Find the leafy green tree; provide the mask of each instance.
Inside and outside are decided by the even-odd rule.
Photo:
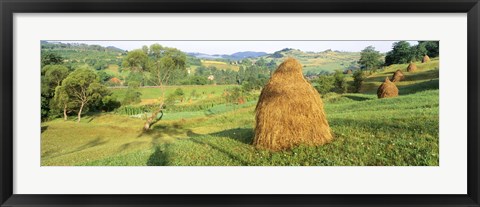
[[[50,87],[53,92],[57,86],[61,85],[62,80],[67,77],[67,76],[69,72],[68,68],[62,65],[48,65],[42,68],[43,78],[44,76],[43,81]]]
[[[419,41],[418,44],[424,46],[427,52],[425,53],[430,57],[438,57],[439,55],[439,41]]]
[[[148,70],[148,58],[147,54],[145,54],[143,50],[140,49],[129,51],[122,64],[124,68],[124,69],[128,69],[134,73],[143,74],[141,73],[147,70]],[[143,76],[140,76],[142,85],[144,85],[144,83]]]
[[[55,94],[56,87],[60,86],[64,78],[68,76],[69,70],[65,66],[61,65],[47,65],[42,68],[41,85],[41,95],[42,99],[41,106],[42,118],[47,118],[50,113],[52,104],[51,101]]]
[[[335,83],[335,91],[338,93],[346,93],[348,89],[348,85],[346,81],[345,76],[342,72],[337,70],[334,75]]]
[[[401,41],[393,43],[393,47],[391,51],[387,52],[385,59],[385,65],[398,64],[403,64],[411,62],[415,57],[415,55],[412,51],[411,47],[409,43],[405,41]]]
[[[121,104],[118,100],[116,95],[109,94],[111,95],[107,95],[102,98],[102,110],[107,111],[113,111],[115,109],[120,107],[121,105]]]
[[[413,45],[411,49],[412,51],[413,56],[414,54],[414,58],[411,59],[418,61],[422,60],[424,56],[428,54],[428,50],[426,49],[425,44],[418,44],[414,46]]]
[[[170,77],[180,74],[177,72],[186,72],[186,54],[177,49],[173,48],[163,47],[157,44],[155,44],[150,46],[150,55],[148,71],[152,77],[151,81],[155,86],[159,86],[162,94],[160,98],[162,100],[166,100],[165,92],[166,92],[165,86],[170,83]],[[163,114],[162,110],[165,106],[165,101],[163,101],[159,104],[158,108],[153,111],[151,116],[147,118],[147,119],[144,125],[144,130],[149,130],[154,123],[158,121],[157,116],[160,112]]]
[[[47,65],[51,65],[62,64],[64,60],[65,59],[61,56],[55,53],[51,52],[43,52],[42,50],[41,61],[41,66],[42,68]]]
[[[74,107],[78,109],[77,122],[80,122],[82,113],[85,107],[94,102],[101,99],[109,93],[108,89],[100,83],[99,79],[96,73],[92,70],[84,68],[76,70],[68,75],[62,82],[62,86],[64,91],[60,94],[68,94],[68,98],[69,102],[73,103]],[[61,97],[65,100],[66,98]]]
[[[141,101],[141,93],[138,89],[140,85],[139,82],[135,81],[132,81],[128,82],[128,87],[125,95],[123,101],[122,99],[122,104],[125,105],[135,103],[140,103]]]
[[[52,109],[61,110],[63,111],[63,116],[65,121],[66,121],[68,117],[68,113],[72,110],[71,109],[75,107],[75,103],[73,97],[70,96],[67,91],[66,91],[64,86],[57,86],[55,90],[55,95],[51,103],[51,107]]]
[[[377,69],[379,67],[383,64],[382,56],[379,51],[375,50],[375,47],[371,46],[369,46],[362,50],[360,56],[361,54],[360,60],[357,62],[360,64],[361,68],[369,70],[373,69]]]
[[[356,70],[353,74],[353,78],[354,78],[352,86],[353,86],[354,92],[358,93],[360,92],[364,81],[366,77],[366,76],[364,72],[360,70]]]
[[[101,82],[104,83],[108,81],[112,78],[113,78],[113,76],[109,74],[104,71],[98,71],[97,74],[99,77]]]
[[[321,75],[316,79],[314,80],[312,84],[317,91],[322,95],[326,94],[332,91],[335,87],[335,79],[333,76],[329,75]]]

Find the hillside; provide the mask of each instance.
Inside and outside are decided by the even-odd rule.
[[[303,70],[305,75],[313,74],[326,73],[330,73],[335,71],[335,70],[358,69],[359,67],[357,63],[360,57],[360,52],[345,52],[328,50],[321,52],[307,52],[296,49],[287,48],[276,52],[270,55],[266,55],[261,57],[256,58],[252,58],[252,60],[257,60],[261,58],[265,59],[268,62],[273,60],[277,65],[281,63],[286,57],[293,57],[299,60],[303,65]]]
[[[333,142],[324,146],[314,147],[299,146],[287,151],[273,152],[255,149],[252,145],[256,98],[241,105],[228,105],[223,102],[222,86],[207,86],[197,89],[200,95],[191,103],[187,101],[180,104],[183,110],[167,110],[163,119],[148,132],[142,132],[143,119],[118,113],[92,114],[78,123],[58,119],[42,123],[41,166],[58,165],[115,166],[162,166],[166,165],[185,166],[357,166],[439,166],[439,62],[437,58],[428,63],[417,63],[418,71],[411,73],[405,72],[406,80],[397,84],[401,95],[395,98],[377,99],[375,92],[382,80],[398,69],[405,71],[406,64],[392,65],[367,77],[362,93],[324,94],[323,99],[328,120],[335,138]],[[144,88],[142,99],[155,99],[156,88]],[[187,94],[193,92],[193,87],[179,86],[184,88]],[[119,89],[115,93],[121,96],[125,89]]]
[[[70,44],[72,43],[65,43],[53,42],[41,41],[41,47],[42,55],[49,53],[54,53],[60,56],[64,59],[64,63],[71,68],[73,68],[87,64],[97,70],[102,70],[107,68],[111,65],[116,65],[120,66],[126,51],[112,46],[107,47],[103,47],[99,45],[78,44],[78,43]]]

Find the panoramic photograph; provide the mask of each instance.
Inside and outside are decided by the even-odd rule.
[[[388,41],[115,41],[82,41],[42,40],[41,45],[41,91],[41,166],[439,166],[439,41],[408,40]]]

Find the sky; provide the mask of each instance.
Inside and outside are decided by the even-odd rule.
[[[104,46],[114,46],[121,49],[128,50],[139,49],[144,45],[148,46],[152,44],[157,43],[163,46],[172,47],[176,48],[184,52],[192,52],[203,53],[212,55],[217,54],[227,54],[229,55],[236,52],[249,51],[272,53],[285,48],[299,49],[303,51],[320,52],[329,49],[334,50],[354,52],[358,52],[368,46],[374,46],[379,52],[387,52],[391,50],[393,41],[52,41],[52,42],[93,44]],[[412,45],[417,44],[417,41],[408,41]]]

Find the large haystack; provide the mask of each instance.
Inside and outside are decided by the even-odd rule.
[[[305,80],[302,71],[302,66],[296,59],[290,58],[282,63],[273,74],[268,82],[263,89],[256,107],[256,120],[255,135],[253,143],[256,147],[261,149],[280,150],[288,149],[298,145],[307,145],[311,146],[318,145],[322,145],[332,140],[332,136],[323,107],[323,103],[318,92]]]
[[[393,97],[397,97],[398,95],[398,89],[395,84],[390,81],[388,77],[386,77],[385,80],[385,82],[380,85],[377,91],[377,94],[378,98],[384,98]]]
[[[408,66],[407,68],[407,72],[415,72],[417,69],[417,67],[415,63],[411,62]]]
[[[393,73],[393,75],[391,79],[391,82],[399,82],[405,78],[404,74],[399,70],[397,70],[397,71]]]
[[[430,61],[430,59],[428,55],[425,55],[422,60],[422,63],[425,63]]]

